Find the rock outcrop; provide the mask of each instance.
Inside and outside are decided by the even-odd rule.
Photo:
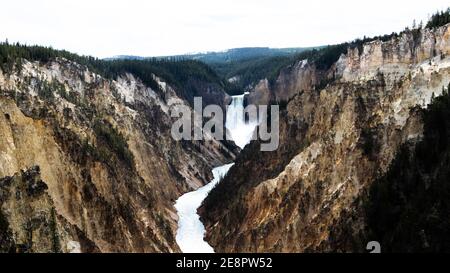
[[[292,66],[284,69],[273,85],[263,81],[251,92],[248,99],[250,103],[265,104],[271,101],[289,101],[280,116],[280,146],[275,152],[259,152],[259,142],[255,141],[245,148],[222,182],[212,191],[199,210],[207,230],[207,241],[219,252],[272,252],[363,251],[369,239],[365,231],[365,217],[363,211],[363,201],[370,186],[376,178],[385,173],[402,143],[420,140],[423,130],[421,108],[426,108],[434,96],[439,96],[450,81],[450,26],[446,25],[437,29],[406,32],[387,41],[374,40],[359,47],[351,48],[326,70],[319,69],[315,63],[303,60]]]
[[[66,219],[57,213],[51,197],[47,193],[47,184],[41,180],[39,167],[35,166],[12,176],[0,179],[0,252],[31,252],[35,251],[44,252],[69,252],[73,253],[84,252],[97,252],[99,251],[95,244],[87,238],[80,229],[66,221]]]
[[[180,98],[171,86],[155,76],[163,93],[157,93],[130,74],[125,74],[115,80],[107,79],[74,62],[59,58],[45,63],[22,60],[22,65],[7,73],[0,70],[0,149],[1,229],[2,250],[37,252],[60,251],[141,252],[179,252],[175,239],[177,217],[173,202],[182,194],[203,185],[211,179],[213,167],[230,162],[237,150],[232,144],[225,145],[214,140],[187,142],[178,142],[172,139],[170,132],[172,121],[169,109],[181,104],[189,106],[189,102]],[[29,186],[36,187],[36,193],[26,193]]]

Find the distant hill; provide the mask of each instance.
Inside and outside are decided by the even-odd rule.
[[[280,48],[258,47],[246,47],[244,48],[236,48],[223,51],[215,52],[198,53],[173,56],[171,57],[178,57],[191,59],[198,60],[204,62],[208,64],[219,63],[229,63],[242,61],[256,58],[269,57],[283,56],[287,56],[304,51],[311,48]]]
[[[301,53],[318,47],[279,48],[259,47],[247,47],[243,48],[236,48],[218,52],[211,52],[155,57],[147,57],[127,55],[121,55],[105,59],[112,60],[124,59],[128,60],[159,59],[179,60],[183,59],[200,61],[207,64],[222,78],[231,82],[231,88],[227,88],[227,91],[232,94],[237,94],[241,93],[250,86],[265,78],[269,78],[278,72],[281,67],[285,66],[294,60],[297,55]]]
[[[294,57],[303,52],[314,48],[279,48],[257,47],[248,47],[246,48],[237,48],[219,52],[202,53],[178,56],[178,57],[192,59],[204,62],[210,66],[221,77],[231,82],[233,87],[227,91],[233,94],[237,94],[241,93],[262,79],[272,77],[273,74],[277,74],[280,68],[290,63]]]
[[[165,59],[174,58],[178,59],[179,58],[196,60],[204,62],[208,64],[215,63],[228,63],[252,59],[254,58],[282,56],[288,56],[294,54],[299,53],[312,48],[304,48],[300,47],[296,48],[280,48],[258,47],[245,47],[243,48],[237,48],[229,49],[224,51],[212,52],[197,53],[176,55],[160,56],[161,57],[126,55],[119,55],[107,58],[104,60],[125,59],[140,60],[150,58]]]
[[[142,60],[146,59],[146,57],[130,55],[116,55],[118,56],[109,57],[102,59],[105,60],[109,61],[112,60]]]

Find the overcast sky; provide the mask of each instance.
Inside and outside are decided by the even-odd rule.
[[[259,46],[278,47],[299,47],[329,44],[347,41],[359,37],[390,33],[401,30],[408,25],[412,25],[413,19],[426,21],[428,15],[439,9],[448,8],[448,0],[339,0],[311,0],[307,1],[291,0],[116,0],[103,1],[98,0],[1,0],[0,40],[18,41],[23,43],[45,45],[78,53],[102,57],[125,54],[129,55],[154,56],[221,50],[237,47]]]

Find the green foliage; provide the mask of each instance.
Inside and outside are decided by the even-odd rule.
[[[98,59],[92,57],[84,56],[80,56],[69,52],[64,50],[56,50],[49,47],[35,46],[31,46],[23,45],[18,43],[14,44],[9,44],[6,40],[6,42],[0,44],[0,68],[7,72],[12,72],[13,68],[17,66],[20,71],[22,59],[33,61],[39,61],[45,63],[49,61],[58,57],[62,57],[87,66],[96,71],[101,68],[102,61]]]
[[[211,64],[215,63],[226,64],[238,63],[242,61],[250,60],[254,59],[272,57],[284,56],[288,56],[308,49],[310,48],[279,48],[257,47],[246,47],[242,48],[236,48],[218,52],[212,52],[183,55],[173,56],[176,58],[188,59],[201,61],[207,64]]]
[[[17,43],[12,45],[7,42],[0,43],[0,67],[3,71],[10,72],[14,69],[20,70],[23,59],[34,61],[47,62],[58,57],[64,58],[86,66],[93,71],[107,78],[115,78],[124,73],[131,73],[138,77],[148,86],[157,91],[162,91],[152,75],[160,77],[175,87],[182,97],[190,101],[202,92],[195,83],[199,81],[206,81],[214,84],[231,94],[241,93],[246,88],[253,85],[262,79],[267,78],[272,84],[282,69],[288,67],[299,60],[308,59],[310,63],[314,63],[320,69],[325,70],[338,60],[341,54],[345,54],[348,48],[358,48],[361,54],[363,44],[375,40],[386,41],[401,34],[393,33],[388,35],[359,39],[346,43],[313,48],[289,48],[283,49],[257,48],[242,48],[234,49],[223,52],[215,52],[171,57],[153,58],[126,57],[120,59],[102,60],[88,56],[81,56],[62,50],[57,50],[47,47],[22,45]],[[435,13],[426,25],[427,28],[434,28],[450,23],[450,8],[448,10]],[[416,39],[420,34],[420,28],[406,29],[405,32],[412,31]],[[238,76],[239,80],[233,83],[223,80]],[[325,86],[328,82],[322,82],[319,87]],[[44,91],[43,96],[50,95]]]
[[[51,89],[55,92],[62,98],[71,103],[75,105],[81,106],[83,104],[82,103],[75,91],[67,91],[64,85],[57,81],[52,81],[51,85]]]
[[[439,11],[432,15],[427,24],[426,23],[426,28],[435,28],[446,25],[446,24],[450,23],[450,8],[449,8],[445,11]]]
[[[8,220],[1,210],[0,211],[0,252],[3,253],[10,252],[14,252],[14,243],[12,237],[11,231],[9,227],[9,223]]]
[[[314,63],[317,68],[325,70],[330,68],[332,64],[336,62],[342,54],[345,54],[349,46],[348,42],[336,45],[328,45],[328,46],[318,50],[314,49],[310,51],[299,54],[296,59],[299,60],[308,59],[308,61]]]
[[[174,241],[172,229],[161,213],[157,213],[156,216],[156,223],[158,227],[158,230],[161,231],[165,239],[166,238],[167,238]]]
[[[202,91],[194,84],[197,82],[205,82],[212,83],[221,88],[227,88],[227,84],[219,78],[215,72],[210,67],[203,63],[191,60],[178,60],[147,59],[143,60],[117,60],[109,61],[110,69],[114,71],[115,76],[125,72],[129,72],[137,76],[155,90],[159,90],[159,87],[151,83],[153,81],[152,73],[163,79],[176,88],[177,88],[179,95],[188,100],[193,102],[193,97],[201,95]]]
[[[450,251],[450,182],[450,97],[447,90],[442,96],[435,98],[424,113],[424,138],[412,148],[408,144],[403,146],[392,163],[387,173],[375,181],[370,191],[370,196],[367,203],[366,214],[370,234],[373,239],[379,240],[385,251],[404,252],[446,252]]]
[[[294,53],[280,56],[269,56],[256,58],[244,59],[234,62],[222,63],[224,62],[214,62],[208,63],[222,76],[228,78],[239,76],[240,80],[235,85],[235,90],[240,90],[244,89],[248,86],[256,83],[260,80],[266,78],[273,84],[282,69],[286,68],[301,60],[307,59],[309,63],[314,63],[319,70],[328,70],[339,58],[342,54],[346,54],[348,49],[358,48],[358,52],[362,54],[364,44],[373,41],[378,40],[385,42],[397,37],[406,32],[412,33],[416,42],[420,37],[421,25],[412,29],[407,29],[400,33],[393,33],[379,36],[359,38],[352,41],[339,44],[300,50]],[[449,14],[450,8],[445,12],[439,12],[432,16],[426,27],[430,28],[444,25],[449,23],[450,18]],[[326,86],[327,82],[321,82],[317,88],[320,89]]]
[[[140,61],[147,60],[171,62],[189,61],[189,60],[201,62],[207,64],[219,77],[221,86],[230,94],[242,94],[243,90],[261,79],[269,77],[272,71],[277,71],[276,67],[280,60],[284,60],[283,64],[289,64],[286,60],[298,53],[312,48],[279,48],[257,47],[248,47],[246,48],[237,48],[219,52],[212,52],[165,57],[151,58],[147,58],[135,56],[119,56],[117,60],[131,60]],[[238,75],[241,80],[231,83],[221,80],[231,78]]]
[[[228,84],[216,75],[214,71],[204,63],[195,60],[175,59],[166,59],[156,58],[140,60],[132,59],[103,60],[88,56],[81,56],[62,50],[56,50],[49,47],[33,46],[28,46],[17,43],[11,46],[8,42],[0,43],[0,68],[9,74],[15,68],[20,70],[23,59],[45,63],[56,58],[64,58],[88,67],[92,71],[101,75],[106,78],[114,79],[125,73],[130,73],[141,79],[143,83],[156,91],[161,91],[159,85],[155,80],[153,75],[160,77],[170,84],[176,87],[181,96],[188,100],[192,97],[201,93],[197,86],[191,83],[197,81],[206,81],[216,85],[221,88],[228,88]],[[47,98],[51,96],[47,89],[44,89],[42,95]]]
[[[262,56],[225,63],[210,63],[211,67],[220,75],[228,79],[236,76],[238,79],[236,82],[231,84],[231,88],[226,89],[232,94],[237,94],[242,93],[242,91],[254,85],[262,79],[268,79],[272,85],[275,81],[283,68],[289,67],[300,60],[308,59],[308,61],[316,63],[319,69],[327,69],[338,59],[341,54],[346,52],[348,43],[344,44],[336,45],[332,45],[325,47],[319,47],[311,49],[307,49],[299,50],[290,54],[286,54],[278,56]]]
[[[44,100],[51,101],[54,99],[54,89],[53,89],[51,84],[50,84],[46,81],[39,81],[37,87],[37,92],[39,97]]]
[[[124,161],[128,166],[132,168],[134,160],[132,154],[129,150],[128,145],[125,139],[122,134],[115,129],[112,125],[104,121],[96,120],[93,127],[95,133],[97,137],[98,142],[96,152],[95,150],[95,155],[104,162],[110,162],[111,156],[110,150],[114,152],[118,157],[119,159]],[[87,152],[92,151],[89,146],[84,146]],[[104,147],[103,144],[105,144],[108,148]]]
[[[288,65],[292,62],[292,58],[297,54],[312,48],[288,48],[282,49],[260,48],[240,48],[230,50],[223,52],[209,53],[195,57],[196,59],[204,62],[211,66],[216,71],[218,75],[225,79],[229,79],[237,76],[238,80],[230,84],[226,91],[231,94],[242,94],[243,90],[255,84],[260,80],[265,78],[270,79],[275,78],[281,67]]]
[[[287,69],[299,61],[307,59],[310,64],[314,64],[319,70],[327,70],[337,61],[342,54],[346,54],[348,48],[359,48],[359,52],[362,53],[362,47],[364,43],[378,39],[384,41],[388,40],[397,35],[394,33],[390,35],[379,36],[371,38],[357,39],[349,43],[344,43],[335,45],[331,45],[300,51],[294,54],[289,55],[277,56],[261,57],[249,59],[228,63],[210,63],[211,67],[216,70],[218,74],[227,78],[238,77],[238,81],[232,85],[227,89],[231,94],[240,93],[247,88],[252,86],[262,79],[268,79],[270,84],[274,84],[282,69]],[[329,83],[325,81],[319,84],[318,89],[323,88]]]
[[[52,240],[52,250],[54,253],[58,253],[61,252],[61,245],[58,232],[56,220],[56,213],[54,208],[52,206],[51,212],[51,216],[49,224],[50,232],[51,230]]]
[[[9,227],[9,226],[8,222],[6,218],[0,210],[0,231],[2,231],[2,233],[7,231]]]
[[[275,57],[267,57],[250,59],[233,63],[221,64],[216,63],[211,65],[219,74],[223,74],[227,78],[237,77],[237,81],[231,84],[231,88],[228,88],[229,93],[233,95],[236,94],[241,94],[245,89],[254,85],[260,80],[265,78],[270,79],[275,79],[282,68],[292,62],[292,56],[279,56]]]
[[[379,152],[380,146],[377,140],[378,139],[374,133],[370,128],[363,128],[361,132],[360,142],[364,155],[369,156],[367,157],[372,158],[374,154],[376,154]]]
[[[66,90],[65,86],[61,83],[57,81],[53,81],[49,82],[47,81],[37,80],[36,83],[37,92],[39,97],[43,100],[49,101],[53,101],[55,97],[55,93],[56,93],[62,98],[76,105],[80,106],[83,104],[82,103],[78,98],[74,91],[66,91]]]
[[[369,38],[365,37],[362,39],[356,39],[352,41],[334,45],[329,45],[325,47],[318,49],[314,49],[310,51],[306,51],[301,53],[296,56],[295,61],[301,60],[308,59],[308,61],[314,63],[316,67],[322,70],[326,70],[330,68],[339,58],[343,54],[347,53],[348,48],[355,49],[353,48],[358,48],[360,55],[362,52],[362,48],[364,44],[373,41],[378,40],[383,41],[387,41],[399,35],[395,33],[389,35],[377,36]]]

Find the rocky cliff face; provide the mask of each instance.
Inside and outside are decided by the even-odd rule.
[[[176,142],[171,138],[170,129],[173,121],[168,110],[181,104],[188,105],[163,79],[157,79],[163,93],[157,94],[132,75],[127,73],[116,80],[105,79],[82,66],[64,59],[58,59],[45,63],[22,61],[22,69],[17,68],[10,73],[0,72],[0,213],[2,250],[36,252],[59,251],[142,252],[179,252],[175,239],[177,216],[172,203],[181,193],[198,188],[211,179],[211,168],[234,160],[235,149],[213,140],[192,142]]]
[[[289,101],[280,118],[280,146],[276,152],[259,152],[259,143],[253,142],[246,147],[222,182],[210,193],[200,210],[203,221],[206,225],[208,242],[218,251],[233,252],[252,252],[363,251],[369,239],[365,231],[366,220],[363,211],[363,202],[369,187],[378,176],[385,173],[400,146],[407,141],[414,142],[422,137],[423,123],[420,108],[427,107],[433,96],[439,96],[450,81],[450,30],[448,25],[431,31],[427,29],[416,32],[407,32],[386,42],[374,41],[349,50],[327,70],[321,70],[313,63],[304,60],[283,70],[274,85],[269,85],[267,81],[262,81],[249,96],[249,101],[258,104],[264,104],[270,101]]]
[[[41,180],[39,167],[36,166],[16,174],[13,176],[0,179],[0,202],[2,209],[0,212],[0,252],[30,252],[34,251],[45,252],[99,252],[98,247],[90,240],[85,235],[77,226],[72,225],[63,217],[57,213],[52,199],[47,192],[48,187],[46,183]]]

